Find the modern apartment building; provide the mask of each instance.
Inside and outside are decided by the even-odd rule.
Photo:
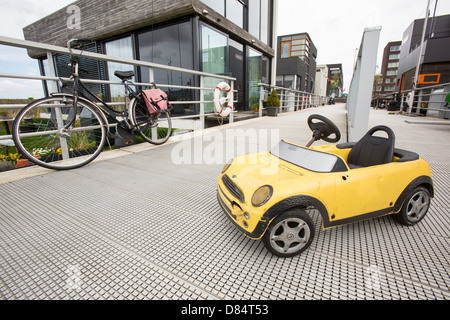
[[[417,87],[423,87],[446,83],[450,83],[450,52],[449,48],[450,40],[450,15],[444,15],[442,16],[430,17],[427,24],[424,43],[423,54],[420,58],[420,63],[419,78],[417,83]],[[419,51],[423,27],[424,23],[424,19],[418,19],[413,21],[403,34],[398,71],[396,79],[396,91],[401,93],[412,88],[416,69],[419,59]]]
[[[277,75],[276,82],[278,86],[299,90],[312,93],[314,91],[315,85],[316,66],[317,50],[308,33],[301,33],[297,34],[278,36],[277,47],[278,51],[277,64]]]
[[[277,0],[129,0],[125,2],[112,0],[79,0],[22,29],[25,39],[62,46],[71,38],[89,38],[96,40],[86,49],[89,51],[161,64],[228,76],[236,78],[235,86],[237,90],[235,110],[249,110],[252,100],[259,98],[258,82],[271,84],[272,69],[275,65],[275,44],[273,30]],[[115,70],[129,70],[132,66],[115,63],[104,63],[82,58],[81,67],[90,71],[84,77],[108,80],[118,80],[113,74]],[[163,84],[200,87],[199,76],[161,70],[154,70],[153,79],[157,84]],[[169,90],[169,99],[181,101],[200,101],[199,91],[173,88]],[[186,104],[177,104],[173,115],[195,115],[199,113],[199,104],[186,102]],[[53,55],[53,61],[58,75],[65,76],[69,73],[67,66],[67,55]],[[113,99],[120,94],[121,89],[108,85],[96,85],[95,90],[107,98]],[[49,62],[43,52],[29,51],[29,56],[39,59],[44,75],[47,71]],[[136,67],[135,72],[137,82],[150,82],[149,68]],[[79,24],[75,26],[69,18],[78,11]],[[213,104],[205,104],[205,112],[213,112]],[[212,101],[212,93],[205,93],[204,101]],[[217,79],[211,79],[210,87],[216,85]]]
[[[400,53],[401,41],[395,41],[393,42],[389,42],[385,47],[383,53],[381,72],[381,82],[377,86],[377,95],[392,95],[395,91],[395,87],[397,75],[398,67],[400,59]]]

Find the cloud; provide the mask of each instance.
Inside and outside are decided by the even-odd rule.
[[[2,0],[0,3],[0,13],[1,11],[0,27],[2,31],[2,35],[12,37],[23,39],[23,33],[22,29],[26,26],[62,8],[72,2],[75,2],[72,0],[41,0],[37,1],[33,0]]]
[[[401,40],[403,33],[414,20],[424,17],[427,2],[423,0],[363,0],[343,0],[339,1],[323,0],[308,1],[288,0],[278,0],[278,35],[307,32],[318,50],[317,63],[322,64],[343,63],[344,87],[348,88],[352,77],[355,48],[359,48],[365,27],[382,26],[378,50],[378,65],[381,69],[381,62],[384,48],[388,42]],[[450,14],[450,1],[442,1],[438,2],[437,15]],[[435,1],[431,1],[430,11],[433,12]]]
[[[29,97],[40,98],[44,96],[42,85],[42,82],[39,80],[30,80],[10,79],[0,78],[0,97],[8,99],[27,98]]]

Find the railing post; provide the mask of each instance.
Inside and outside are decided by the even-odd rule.
[[[200,97],[199,112],[201,127],[201,129],[202,131],[205,127],[205,118],[204,116],[205,112],[204,93],[205,95],[204,84],[204,77],[202,74],[200,77]]]
[[[404,92],[402,92],[401,98],[400,109],[400,113],[403,109],[403,104],[405,103],[404,98]]]
[[[49,76],[53,77],[57,77],[55,68],[53,60],[53,54],[49,51],[47,51],[47,58],[49,69]],[[58,92],[57,81],[54,81],[50,80],[51,84],[51,92]]]
[[[66,137],[61,134],[58,134],[61,146],[61,155],[63,159],[69,159],[69,150]],[[64,123],[61,112],[60,108],[52,108],[58,128],[58,131],[64,127]],[[51,77],[57,77],[53,59],[53,54],[49,51],[47,51],[47,56],[49,71]],[[58,90],[57,81],[51,81],[51,92],[57,92]],[[57,103],[59,102],[54,102]]]
[[[420,112],[422,107],[421,106],[423,98],[423,90],[417,89],[419,91],[418,98],[418,102],[416,112],[416,114],[420,114]]]
[[[234,104],[234,98],[235,100],[234,91],[234,81],[231,81],[230,85],[231,89],[231,91],[233,94],[233,108],[230,114],[229,115],[229,122],[230,124],[234,122],[234,109],[235,111]]]
[[[261,85],[259,85],[260,89],[259,102],[258,117],[262,117],[262,112],[264,96],[264,90],[265,90],[263,85],[259,84]]]

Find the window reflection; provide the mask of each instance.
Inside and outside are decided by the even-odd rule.
[[[133,55],[132,42],[131,37],[127,37],[120,39],[116,40],[105,43],[106,54],[110,56],[133,59]],[[107,62],[109,80],[114,81],[120,80],[113,75],[116,70],[125,71],[133,70],[133,66],[128,65],[115,62]],[[116,102],[123,101],[125,94],[123,86],[119,85],[110,85],[110,90],[111,102]]]
[[[151,62],[174,67],[178,67],[188,69],[194,69],[193,60],[193,49],[192,26],[190,21],[188,21],[150,31],[145,32],[138,35],[139,51],[140,60]],[[152,81],[158,84],[162,84],[188,86],[192,86],[194,81],[194,76],[189,74],[173,71],[157,69],[151,70],[143,66],[140,73],[142,82],[147,83]],[[170,88],[167,90],[170,101],[185,101],[194,100],[192,90],[186,89],[178,89]],[[175,114],[193,113],[193,105],[185,105],[175,104],[173,112]]]
[[[226,36],[210,28],[203,24],[201,24],[201,41],[202,63],[202,71],[204,72],[218,74],[226,74],[228,67],[227,62],[228,40]],[[210,87],[214,88],[220,80],[216,78],[211,78],[205,77],[203,87]],[[213,103],[205,103],[205,113],[214,112],[214,107]],[[204,101],[213,101],[213,92],[206,91],[204,95]]]
[[[261,27],[260,40],[265,43],[269,45],[269,0],[261,0]]]
[[[225,14],[225,4],[224,0],[200,0],[204,3],[219,13],[224,16]]]
[[[244,8],[243,4],[240,1],[236,0],[226,0],[226,17],[231,21],[240,27],[243,28],[243,24]]]
[[[249,83],[249,107],[255,103],[259,103],[259,92],[260,90],[258,84],[261,80],[262,62],[262,54],[255,50],[249,49],[248,65],[249,75],[248,73]]]
[[[248,7],[248,17],[249,15],[248,24],[248,32],[254,36],[259,39],[260,37],[260,0],[249,0]]]

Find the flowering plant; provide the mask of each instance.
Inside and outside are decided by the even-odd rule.
[[[32,150],[32,154],[35,156],[38,156],[43,157],[48,156],[56,152],[53,149],[49,148],[35,148]]]
[[[7,155],[0,154],[0,160],[3,161],[7,161],[11,162],[16,163],[17,161],[21,156],[21,154],[17,153],[13,154],[11,153]]]

